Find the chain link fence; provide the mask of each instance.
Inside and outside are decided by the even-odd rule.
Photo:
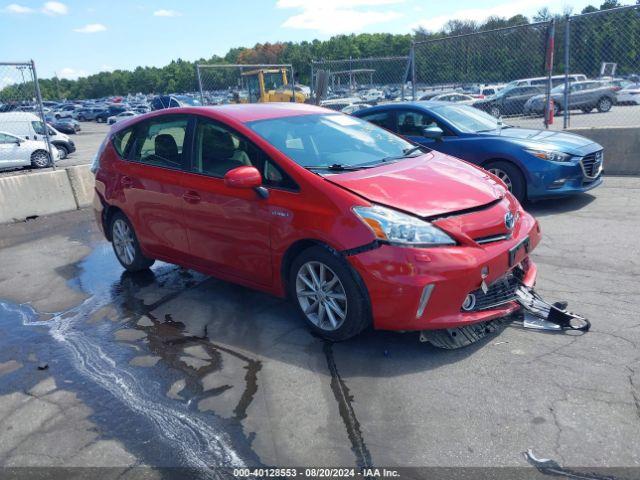
[[[548,21],[416,42],[411,47],[412,99],[436,99],[466,103],[496,116],[509,118],[509,124],[526,127],[572,128],[583,127],[619,127],[640,126],[640,6],[628,6],[578,15],[555,18]]]
[[[196,64],[198,84],[203,105],[215,105],[233,103],[284,102],[303,102],[308,99],[309,91],[296,84],[292,65],[287,64]]]
[[[410,78],[410,64],[408,56],[396,56],[394,57],[381,57],[353,59],[312,61],[311,68],[311,80],[312,96],[315,102],[333,109],[340,110],[345,109],[350,113],[357,108],[386,101],[410,99],[410,92],[407,86],[407,82]]]
[[[55,167],[54,160],[58,158],[58,152],[51,144],[49,136],[49,129],[45,127],[45,110],[43,106],[34,61],[29,62],[0,62],[0,169],[24,167],[29,166],[40,168],[50,166]]]

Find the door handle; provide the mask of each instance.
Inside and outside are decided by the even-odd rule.
[[[197,192],[193,191],[188,191],[183,194],[183,199],[188,203],[192,204],[196,204],[200,202],[201,201],[201,197],[200,196]]]
[[[121,185],[128,188],[129,186],[130,188],[133,184],[133,180],[129,177],[127,176],[123,176],[121,179]]]

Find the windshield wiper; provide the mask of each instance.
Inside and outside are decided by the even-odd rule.
[[[359,165],[337,164],[330,164],[332,165],[327,165],[307,166],[303,167],[309,170],[319,170],[340,171],[355,171],[366,168],[371,168],[371,166],[365,165]]]
[[[385,157],[376,162],[376,165],[380,163],[385,163],[390,161],[397,160],[414,157],[412,154],[425,148],[425,147],[420,145],[404,150],[402,155]]]

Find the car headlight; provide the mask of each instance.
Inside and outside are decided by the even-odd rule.
[[[371,229],[377,239],[397,245],[416,246],[432,246],[455,245],[456,243],[450,236],[430,223],[409,215],[377,205],[369,207],[358,206],[353,208],[354,213]]]
[[[571,155],[566,153],[554,151],[541,150],[529,149],[525,149],[525,151],[532,155],[544,160],[552,161],[557,162],[570,162],[572,157]]]

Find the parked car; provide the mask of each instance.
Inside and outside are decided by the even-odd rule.
[[[72,118],[73,114],[76,109],[76,106],[71,104],[67,104],[67,105],[60,106],[58,109],[53,112],[53,117],[56,119],[68,118]]]
[[[476,102],[477,99],[469,95],[461,93],[455,92],[433,96],[431,99],[433,101],[439,101],[457,103],[470,105]]]
[[[110,105],[108,108],[97,113],[95,119],[97,123],[106,123],[109,117],[114,116],[118,114],[128,110],[128,108],[122,105]]]
[[[594,108],[601,112],[608,112],[617,101],[616,94],[610,84],[598,81],[584,81],[569,84],[568,107],[565,104],[565,100],[564,96],[565,88],[564,84],[559,85],[551,90],[551,97],[553,100],[554,115],[558,115],[562,110],[581,110],[585,113],[591,112]],[[543,114],[545,110],[546,94],[541,94],[530,98],[524,105],[524,114]]]
[[[136,116],[139,114],[133,111],[127,110],[110,117],[107,120],[107,124],[112,125],[118,122],[131,117]]]
[[[348,105],[340,110],[343,113],[347,114],[351,114],[362,109],[368,108],[372,106],[370,104],[362,103],[354,103],[356,104],[352,104]]]
[[[504,88],[504,85],[485,85],[483,86],[478,86],[470,88],[466,93],[470,94],[474,98],[482,99],[486,97],[494,95]]]
[[[602,184],[603,147],[587,138],[563,132],[516,128],[504,124],[499,120],[470,106],[438,102],[407,102],[380,106],[357,112],[353,115],[377,124],[412,141],[481,166],[501,179],[519,201],[564,196],[587,191]]]
[[[45,142],[41,140],[27,140],[7,132],[0,131],[0,169],[30,166],[34,168],[43,168],[50,165],[50,157],[48,148]],[[53,147],[53,162],[59,160],[59,153],[57,149]]]
[[[0,130],[27,140],[42,140],[45,132],[43,125],[39,117],[31,112],[15,112],[0,113]],[[49,132],[50,141],[59,151],[60,159],[63,159],[76,150],[74,142],[67,136],[49,125]]]
[[[116,124],[98,151],[95,164],[96,218],[122,267],[133,272],[149,268],[157,258],[283,297],[289,296],[310,329],[330,340],[344,340],[368,328],[408,331],[436,330],[471,325],[482,328],[483,322],[508,315],[520,307],[513,301],[518,280],[532,286],[537,271],[528,254],[540,241],[540,228],[498,179],[475,166],[416,145],[361,119],[307,104],[282,103],[175,109],[155,112]]]
[[[97,115],[101,113],[104,110],[100,108],[84,108],[74,112],[73,117],[79,121],[91,121],[96,119]]]
[[[202,102],[188,95],[163,95],[154,97],[151,103],[151,110],[157,110],[169,108],[173,108],[191,106],[200,106]]]
[[[543,88],[536,86],[522,86],[518,87],[506,88],[500,91],[495,95],[475,102],[472,106],[488,113],[497,118],[503,115],[518,115],[523,113],[525,103],[532,97],[540,94],[544,92]]]
[[[637,84],[632,84],[622,89],[617,92],[617,103],[624,105],[640,105],[640,84],[636,83]]]
[[[78,121],[71,118],[61,118],[59,119],[52,119],[49,123],[52,127],[61,132],[68,134],[75,134],[81,131],[81,127]]]

